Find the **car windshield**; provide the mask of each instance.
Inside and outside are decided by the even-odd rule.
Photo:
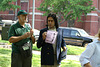
[[[83,30],[79,30],[79,31],[82,37],[83,36],[89,36],[89,34],[85,31]]]

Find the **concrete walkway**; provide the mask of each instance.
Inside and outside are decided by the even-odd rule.
[[[69,60],[74,60],[79,61],[79,57],[81,56],[77,55],[67,55],[66,59]],[[11,49],[11,45],[0,45],[0,47],[5,48]],[[34,51],[33,49],[32,53],[34,54],[41,55],[41,52],[39,51]]]

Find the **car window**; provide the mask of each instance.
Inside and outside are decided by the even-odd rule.
[[[72,30],[71,32],[71,36],[75,36],[79,35],[78,31]]]
[[[63,29],[63,36],[69,36],[70,35],[70,31],[67,29]]]
[[[83,36],[89,36],[89,34],[84,30],[79,30],[79,31],[82,37]]]

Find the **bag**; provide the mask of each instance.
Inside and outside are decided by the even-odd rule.
[[[19,46],[19,50],[22,57],[22,58],[26,58],[30,56],[32,56],[32,51],[31,44],[32,43],[28,42],[26,43],[22,46]]]

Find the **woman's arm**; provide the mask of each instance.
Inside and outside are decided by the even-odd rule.
[[[44,33],[41,29],[38,40],[37,41],[37,46],[38,48],[42,47],[42,46],[45,41],[46,36],[45,35],[45,31]]]
[[[67,48],[66,49],[66,44],[63,38],[62,40],[62,44],[61,45],[64,52]]]

